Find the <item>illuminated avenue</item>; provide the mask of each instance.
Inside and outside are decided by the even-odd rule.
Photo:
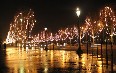
[[[54,41],[57,46],[60,45],[68,45],[73,44],[73,45],[77,42],[78,42],[77,40],[79,36],[77,25],[77,24],[70,27],[64,28],[59,30],[54,34],[51,32],[49,32],[49,29],[42,28],[44,29],[36,35],[30,35],[33,33],[31,33],[33,28],[36,23],[36,19],[34,17],[34,12],[30,9],[28,12],[24,11],[17,13],[15,17],[14,15],[14,21],[10,24],[10,28],[6,39],[6,43],[9,44],[15,44],[15,45],[23,47],[27,45],[28,47],[29,45],[29,43],[34,43],[29,46],[37,46],[41,43],[45,43],[47,40],[47,43],[48,45],[53,44]],[[100,44],[101,41],[105,42],[106,38],[109,43],[110,41],[116,44],[116,39],[115,41],[116,35],[116,19],[115,12],[109,7],[107,6],[100,10],[98,18],[100,18],[97,20],[93,19],[92,20],[90,16],[87,16],[86,20],[85,18],[85,23],[80,26],[80,33],[81,43],[84,43],[88,41],[91,42],[92,43],[96,43]],[[46,45],[47,44],[43,45],[46,46]],[[88,40],[87,39],[88,36]]]
[[[109,4],[103,5],[103,7],[99,8],[100,3],[106,3],[101,1],[99,4],[96,0],[96,2],[98,6],[99,7],[95,6],[99,10],[95,10],[98,12],[94,12],[94,10],[87,15],[83,12],[84,10],[82,8],[86,7],[86,5],[83,7],[76,6],[78,7],[74,8],[74,13],[72,7],[72,15],[73,13],[76,18],[72,18],[71,19],[70,14],[68,19],[63,18],[63,15],[68,14],[68,13],[66,9],[68,7],[70,11],[70,6],[74,4],[78,5],[79,3],[76,4],[76,1],[72,1],[72,4],[69,2],[66,3],[62,1],[59,2],[56,0],[56,2],[40,1],[39,0],[40,12],[38,12],[34,9],[39,9],[39,7],[35,8],[34,7],[33,5],[39,4],[35,1],[31,1],[29,0],[29,2],[25,0],[25,3],[21,2],[21,6],[26,5],[30,7],[30,9],[23,7],[26,9],[22,9],[16,12],[14,16],[9,25],[10,26],[7,33],[5,40],[2,40],[0,34],[0,73],[115,73],[116,71],[116,18],[116,11],[115,6],[113,6]],[[47,21],[48,18],[48,21],[50,21],[49,17],[58,18],[62,18],[57,21],[51,19],[53,23],[57,22],[54,28],[53,24],[49,25],[50,23],[51,22],[45,22],[49,24],[45,26],[44,25],[40,24],[45,21],[44,19],[39,22],[38,18],[39,18],[38,14],[40,14],[40,18],[43,15],[43,19],[45,16]],[[90,1],[83,4],[90,4],[91,7],[87,6],[87,7],[91,8],[95,8],[94,7],[92,3],[94,1]],[[15,5],[11,7],[11,8],[19,5],[20,8],[20,1],[16,1],[18,2],[14,2]],[[69,17],[70,19],[75,24],[70,24],[70,21],[68,22]],[[63,21],[65,21],[66,22],[65,27],[63,27]],[[42,14],[47,11],[49,13],[46,15]],[[36,34],[33,31],[37,29],[38,30]],[[50,27],[55,29],[57,30],[53,30],[48,27]],[[84,2],[83,1],[81,2],[80,0],[80,5]],[[39,24],[43,26],[45,27],[40,27],[39,26]],[[40,2],[44,2],[43,6]],[[41,8],[43,8],[43,10],[41,13]],[[60,7],[57,7],[59,3]],[[61,9],[61,12],[57,11]],[[89,10],[90,9],[84,9],[86,10],[84,11]],[[59,17],[61,13],[62,17]],[[62,25],[59,24],[61,21]],[[38,27],[40,28],[35,28],[33,27]],[[13,4],[12,2],[11,0],[11,4]],[[86,17],[82,16],[86,15]],[[53,16],[50,15],[53,14]],[[65,16],[68,17],[68,15]],[[49,11],[52,10],[54,11]],[[59,28],[58,30],[56,29]]]

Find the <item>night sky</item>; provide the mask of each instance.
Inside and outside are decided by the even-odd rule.
[[[112,6],[116,5],[116,1],[114,0],[5,0],[0,2],[0,37],[1,37],[5,39],[8,31],[9,30],[9,26],[12,21],[13,21],[14,17],[15,14],[20,10],[26,9],[30,9],[31,8],[35,13],[35,18],[37,21],[37,22],[34,27],[33,32],[33,34],[37,34],[41,29],[42,31],[44,27],[45,27],[49,28],[47,29],[53,32],[58,30],[58,29],[70,26],[75,24],[77,19],[77,17],[75,11],[77,7],[80,7],[81,11],[82,12],[80,18],[82,23],[83,21],[84,23],[84,19],[85,19],[87,15],[91,15],[95,13],[95,14],[99,13],[100,8],[101,8],[107,5],[114,5]]]

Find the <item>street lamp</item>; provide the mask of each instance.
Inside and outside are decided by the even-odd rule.
[[[76,13],[78,17],[78,23],[77,21],[78,25],[78,32],[79,36],[78,43],[79,43],[78,47],[77,54],[82,54],[84,52],[81,50],[81,46],[80,42],[81,44],[80,39],[81,41],[80,36],[80,30],[79,19],[80,13],[81,13],[79,8],[77,8],[76,11]]]
[[[47,35],[46,34],[47,28],[44,28],[45,32],[45,39],[46,45],[45,50],[49,49],[47,47]]]
[[[23,19],[22,18],[20,19],[21,23],[21,32],[23,32],[22,29],[22,23]],[[21,46],[18,46],[22,48],[22,36],[21,38],[21,43],[20,41]],[[21,34],[23,37],[22,33]],[[22,15],[22,14],[21,13],[21,15]]]
[[[76,12],[76,13],[79,18],[80,14],[80,9],[78,8],[77,7]]]

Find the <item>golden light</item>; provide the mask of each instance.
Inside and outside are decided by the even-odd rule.
[[[99,26],[101,26],[100,22],[98,25]]]
[[[20,19],[21,23],[23,20],[24,19]]]

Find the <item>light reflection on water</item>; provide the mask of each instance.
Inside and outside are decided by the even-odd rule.
[[[28,49],[27,51],[23,49],[9,48],[7,48],[6,53],[7,57],[6,55],[6,62],[8,69],[9,67],[9,72],[7,73],[51,73],[58,72],[65,73],[63,72],[70,73],[68,72],[75,73],[79,72],[84,73],[101,73],[106,72],[105,67],[106,69],[105,65],[103,68],[102,63],[103,63],[102,60],[98,60],[97,56],[92,58],[92,56],[85,54],[85,53],[81,55],[81,57],[78,56],[75,51],[56,50],[50,50],[46,51],[41,49],[33,49],[35,50]]]

